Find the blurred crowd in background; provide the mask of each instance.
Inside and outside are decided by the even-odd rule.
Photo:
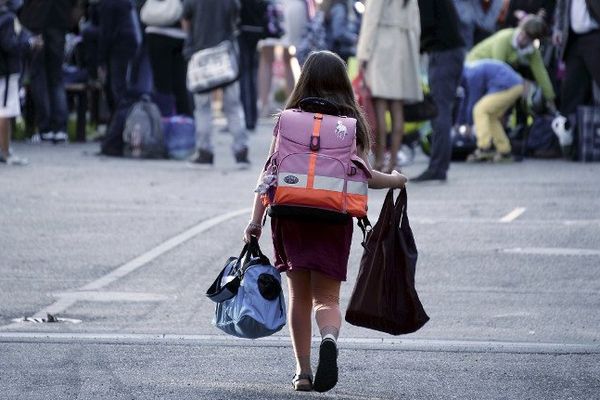
[[[11,152],[10,139],[57,144],[78,140],[97,140],[102,155],[183,159],[201,167],[214,165],[213,121],[222,117],[232,138],[231,151],[235,162],[242,167],[249,163],[248,135],[255,131],[260,118],[272,118],[287,102],[307,55],[316,50],[330,50],[346,61],[356,94],[371,124],[374,141],[372,160],[374,168],[388,172],[411,163],[418,148],[430,157],[427,169],[413,181],[445,180],[452,159],[473,162],[509,162],[528,157],[600,160],[600,136],[592,133],[600,128],[600,5],[595,0],[119,0],[0,0],[0,162],[24,165],[29,161]],[[208,50],[215,61],[230,53],[232,57],[222,69],[235,72],[233,79],[200,89],[193,85],[196,53]]]

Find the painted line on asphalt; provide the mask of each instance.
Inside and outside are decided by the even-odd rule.
[[[146,265],[160,256],[189,240],[221,223],[247,213],[251,212],[251,208],[246,208],[225,213],[201,222],[189,229],[171,238],[119,267],[105,275],[76,290],[81,291],[95,291],[101,289]],[[44,308],[33,315],[34,318],[42,318],[49,314],[58,314],[70,307],[78,301],[78,296],[63,296],[52,304]],[[0,326],[0,330],[14,328],[23,325],[19,323],[15,323],[3,326]]]
[[[600,354],[600,343],[560,343],[501,341],[415,339],[344,337],[339,339],[340,347],[352,349],[373,349],[407,351],[440,352],[482,353],[554,354]],[[43,332],[0,332],[0,343],[17,342],[57,342],[61,343],[82,342],[91,342],[101,344],[153,344],[176,345],[180,344],[199,345],[214,345],[264,347],[272,347],[291,346],[291,339],[287,336],[274,336],[252,340],[242,340],[233,336],[215,335],[143,334],[97,333],[65,333]],[[319,337],[313,337],[312,342],[320,343]]]
[[[526,207],[517,207],[499,220],[499,222],[505,223],[509,223],[515,220],[520,216],[526,211]]]
[[[440,224],[450,224],[454,223],[467,224],[505,224],[500,219],[496,218],[440,218],[418,217],[412,217],[410,221],[413,224],[431,225]],[[537,219],[517,220],[511,222],[527,224],[528,226],[539,225],[550,225],[555,228],[557,225],[570,226],[600,226],[600,219],[578,220],[567,220],[547,219],[548,220]],[[373,215],[372,219],[376,220],[378,215]]]
[[[138,292],[124,292],[102,291],[70,291],[68,292],[62,292],[52,293],[52,296],[57,298],[74,299],[78,301],[107,302],[121,301],[128,302],[160,302],[175,299],[177,296],[156,293]]]
[[[229,212],[210,219],[206,220],[166,241],[152,249],[128,262],[120,267],[92,282],[82,287],[80,290],[98,290],[108,285],[147,264],[160,256],[205,231],[221,223],[228,220],[250,212],[251,208],[245,208],[240,210]]]
[[[554,248],[532,247],[527,248],[511,248],[501,250],[505,253],[515,254],[536,255],[566,256],[600,256],[600,250],[592,249],[570,248]]]

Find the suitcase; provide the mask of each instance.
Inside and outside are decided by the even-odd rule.
[[[577,132],[576,139],[576,160],[584,162],[596,162],[600,161],[600,106],[579,106],[577,109],[577,124],[576,128]]]

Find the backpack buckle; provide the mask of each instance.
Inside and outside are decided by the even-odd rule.
[[[320,136],[311,136],[310,145],[310,147],[311,151],[318,151],[320,148]]]

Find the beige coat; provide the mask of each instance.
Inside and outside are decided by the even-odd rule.
[[[420,78],[419,63],[420,18],[417,0],[409,0],[404,7],[404,0],[368,0],[363,18],[358,44],[357,53],[358,61],[367,61],[366,81],[371,90],[373,97],[389,99],[404,100],[409,102],[420,101],[423,97]]]

